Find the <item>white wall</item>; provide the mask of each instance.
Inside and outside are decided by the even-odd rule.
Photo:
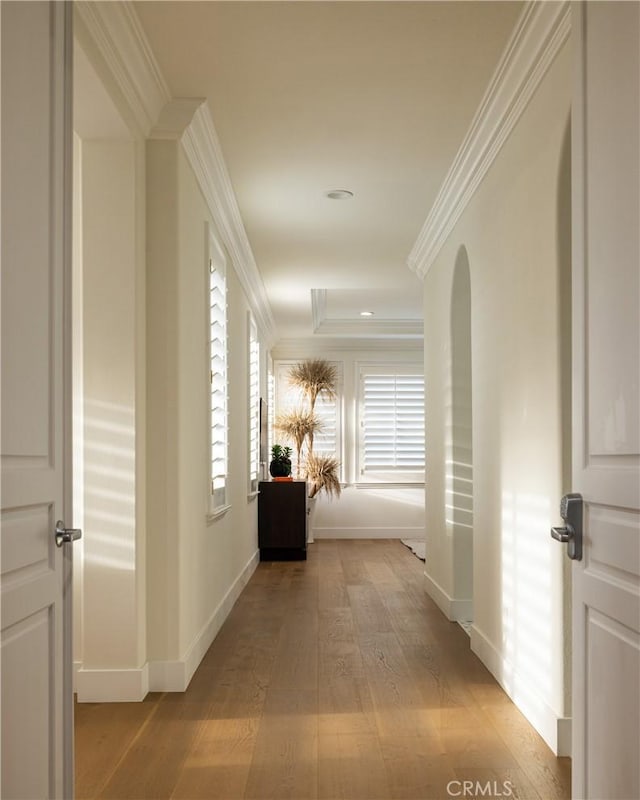
[[[77,665],[76,688],[80,700],[109,699],[114,693],[129,699],[141,699],[147,691],[142,669],[146,656],[146,599],[144,563],[145,532],[144,397],[144,318],[144,263],[140,249],[140,230],[144,199],[139,188],[144,175],[138,143],[134,140],[82,140],[76,136],[74,151],[76,171],[74,191],[75,208],[74,273],[78,284],[74,294],[74,405],[75,509],[85,533],[77,556],[75,661]]]
[[[311,518],[313,538],[424,538],[424,488],[420,486],[367,487],[362,484],[357,486],[355,433],[357,428],[356,404],[358,380],[357,369],[358,362],[393,363],[420,363],[423,357],[422,343],[382,343],[378,341],[362,342],[349,348],[328,340],[325,344],[289,341],[275,347],[272,352],[273,360],[302,360],[306,358],[323,358],[340,364],[343,378],[341,392],[343,441],[340,455],[345,485],[340,498],[329,498],[323,493],[317,496]]]
[[[248,303],[229,259],[227,263],[229,366],[229,448],[228,511],[221,517],[208,521],[207,492],[209,478],[207,433],[208,428],[207,295],[206,225],[216,228],[179,141],[163,139],[147,143],[148,209],[147,227],[148,335],[148,496],[149,538],[147,568],[148,581],[150,686],[154,689],[183,690],[238,594],[257,564],[257,501],[248,496],[247,456],[248,450]]]
[[[451,402],[451,349],[450,314],[454,268],[463,248],[468,256],[471,280],[473,467],[473,584],[474,622],[471,645],[554,749],[564,716],[569,667],[563,644],[566,589],[563,577],[564,550],[551,541],[548,528],[558,520],[557,512],[566,474],[566,434],[563,430],[563,370],[568,372],[562,318],[571,311],[561,294],[569,264],[566,241],[569,234],[566,192],[571,69],[569,47],[565,45],[425,278],[425,364],[427,403],[427,589],[446,610],[455,605],[456,580],[453,544],[446,518],[447,456],[452,446],[449,410]]]

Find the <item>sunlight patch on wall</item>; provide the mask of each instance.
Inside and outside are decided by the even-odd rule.
[[[534,692],[542,697],[549,697],[552,692],[552,666],[551,661],[553,628],[552,623],[552,568],[547,534],[550,524],[550,504],[548,498],[524,493],[502,492],[502,525],[501,570],[503,655],[510,675],[504,675],[510,684],[509,690],[517,694],[519,689],[528,693]],[[523,686],[516,685],[519,680]]]

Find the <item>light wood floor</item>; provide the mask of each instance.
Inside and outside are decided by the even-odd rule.
[[[450,781],[490,782],[491,795],[547,800],[570,797],[570,761],[555,758],[470,650],[468,637],[459,626],[448,622],[423,591],[423,564],[398,541],[322,541],[310,546],[308,562],[261,563],[184,694],[153,694],[139,704],[80,704],[76,705],[77,798],[161,798],[223,800],[322,800],[445,800],[463,791],[463,784]]]

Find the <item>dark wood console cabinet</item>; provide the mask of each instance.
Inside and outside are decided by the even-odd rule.
[[[262,481],[259,485],[258,510],[258,529],[260,556],[261,560],[306,560],[307,524],[307,481],[295,480],[293,481]]]

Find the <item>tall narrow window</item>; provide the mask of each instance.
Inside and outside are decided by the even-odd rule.
[[[260,349],[255,322],[249,315],[249,399],[248,413],[249,425],[249,489],[250,493],[256,492],[258,488],[260,453],[259,403],[260,379]]]
[[[215,243],[211,242],[208,266],[209,326],[209,372],[210,394],[210,478],[209,511],[215,513],[226,507],[227,464],[228,460],[227,385],[227,290],[224,258],[215,254]]]
[[[421,369],[409,367],[404,368],[367,365],[360,368],[359,439],[359,468],[360,480],[405,483],[420,482],[424,480],[425,445],[424,422],[424,378]]]

